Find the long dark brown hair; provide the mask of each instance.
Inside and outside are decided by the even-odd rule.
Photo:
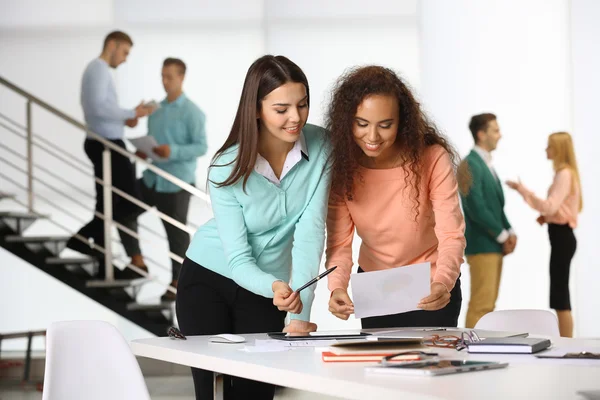
[[[427,118],[408,86],[390,69],[379,66],[365,66],[351,69],[339,78],[334,88],[330,105],[326,117],[326,127],[331,134],[332,146],[332,194],[336,200],[353,200],[354,184],[358,173],[359,159],[363,152],[354,140],[353,130],[357,109],[364,99],[373,95],[388,95],[396,98],[399,106],[399,121],[396,142],[405,161],[405,182],[411,189],[415,203],[413,208],[418,218],[421,177],[423,169],[423,155],[426,148],[436,144],[442,146],[449,154],[455,170],[460,160],[455,150],[449,142]]]
[[[243,189],[256,163],[258,151],[259,125],[261,120],[256,117],[261,112],[262,101],[269,93],[288,82],[301,83],[305,86],[307,95],[307,104],[309,104],[309,87],[307,79],[304,73],[295,63],[283,56],[265,55],[254,62],[250,67],[247,73],[236,115],[229,135],[222,147],[218,150],[212,160],[210,168],[217,166],[224,166],[215,164],[216,159],[236,143],[239,147],[236,158],[229,164],[234,163],[232,171],[228,178],[222,182],[212,182],[218,187],[233,185],[243,178]]]

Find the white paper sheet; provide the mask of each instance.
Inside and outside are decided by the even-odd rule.
[[[330,340],[332,339],[324,340],[303,340],[287,341],[272,339],[255,339],[255,346],[261,346],[300,347],[307,347],[328,346],[338,342],[336,340]]]
[[[336,340],[317,340],[295,341],[286,341],[271,339],[256,339],[254,345],[254,346],[247,345],[240,351],[251,352],[272,352],[289,351],[296,348],[307,347],[327,347],[337,342]]]
[[[430,294],[430,262],[417,264],[380,271],[376,271],[351,275],[352,294],[356,318],[387,315],[417,310],[416,306],[420,300]]]
[[[145,153],[148,157],[155,161],[167,161],[167,159],[159,156],[152,150],[159,145],[158,144],[153,136],[143,136],[141,137],[128,139],[136,149],[140,151]]]

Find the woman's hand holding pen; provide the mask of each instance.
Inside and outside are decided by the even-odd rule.
[[[354,306],[346,290],[339,288],[333,291],[330,298],[329,305],[329,311],[335,316],[343,320],[347,320],[350,315],[354,313]]]
[[[274,294],[273,303],[281,311],[286,311],[294,314],[298,314],[302,311],[303,307],[300,297],[299,293],[294,292],[286,282],[280,281],[275,281],[272,285],[272,289]]]

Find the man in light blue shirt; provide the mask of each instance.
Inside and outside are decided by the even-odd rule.
[[[115,31],[106,36],[101,55],[89,63],[83,75],[81,90],[81,102],[87,127],[90,131],[103,137],[125,150],[123,139],[125,125],[132,127],[136,126],[139,118],[151,114],[155,109],[141,104],[134,109],[119,108],[116,89],[110,71],[125,62],[133,45],[131,38],[125,32]],[[134,197],[140,198],[140,191],[136,184],[135,167],[127,158],[111,150],[112,185]],[[113,193],[112,199],[113,219],[130,229],[135,228],[135,213],[138,209],[134,204]],[[93,166],[96,178],[103,179],[103,157],[104,145],[88,136],[84,144],[84,149]],[[104,248],[104,221],[95,215],[90,222],[79,230],[78,235]],[[130,235],[120,230],[119,231],[123,245],[133,265],[146,269],[137,240]],[[85,254],[91,254],[100,258],[100,279],[104,274],[103,252],[91,250],[91,246],[74,236],[67,242],[67,247]],[[104,214],[103,186],[96,182],[96,212]],[[116,276],[120,278],[139,277],[122,274],[115,270]]]
[[[194,184],[197,162],[197,158],[205,154],[207,150],[207,144],[205,130],[205,115],[183,92],[182,86],[186,71],[186,65],[181,59],[168,58],[163,62],[162,75],[163,85],[167,95],[156,112],[148,120],[148,135],[153,136],[159,145],[152,150],[167,161],[155,162],[158,167],[189,184]],[[141,181],[142,201],[186,225],[191,194],[149,170],[145,170]],[[167,235],[171,252],[183,258],[190,242],[189,234],[167,222],[163,221]],[[181,264],[172,259],[172,286],[176,287]],[[175,301],[174,293],[167,291],[161,298],[164,301]],[[138,157],[147,158],[146,154],[137,152]]]

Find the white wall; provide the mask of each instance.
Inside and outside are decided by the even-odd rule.
[[[84,2],[76,0],[54,0],[50,1],[28,0],[0,0],[0,28],[54,28],[104,26],[111,23],[113,18],[114,0],[88,0]]]
[[[488,110],[498,114],[504,137],[495,156],[495,165],[503,178],[520,177],[538,193],[544,194],[553,173],[543,154],[547,134],[555,130],[573,128],[572,119],[575,115],[575,131],[582,169],[586,207],[578,234],[580,246],[573,268],[576,274],[572,282],[577,329],[579,335],[599,335],[598,325],[591,317],[600,305],[593,299],[595,264],[580,261],[595,258],[590,237],[599,213],[593,185],[592,149],[582,147],[594,137],[592,94],[598,93],[597,58],[593,59],[598,11],[594,0],[573,0],[572,22],[575,111],[571,112],[571,76],[569,68],[568,2],[564,0],[497,1],[454,0],[450,2],[373,0],[366,9],[363,1],[289,2],[252,0],[239,6],[216,0],[176,0],[166,3],[155,0],[97,0],[75,5],[71,0],[56,0],[50,3],[62,12],[53,14],[44,5],[0,0],[0,74],[80,120],[79,89],[81,72],[92,58],[98,55],[104,35],[113,28],[130,32],[135,44],[128,62],[114,73],[122,106],[134,107],[141,99],[161,99],[160,66],[166,56],[180,57],[190,66],[185,85],[186,93],[206,112],[210,156],[223,141],[230,128],[245,73],[252,60],[265,53],[287,55],[304,69],[311,83],[312,103],[309,121],[321,124],[331,83],[349,66],[371,63],[383,64],[400,72],[420,95],[431,114],[464,155],[473,146],[467,125],[470,115]],[[104,318],[115,321],[129,340],[148,334],[0,250],[0,280],[5,283],[0,294],[0,331],[44,327],[51,319]],[[549,250],[545,230],[534,225],[535,214],[515,194],[507,192],[507,212],[521,239],[516,254],[507,257],[498,308],[547,308],[548,286],[547,270]],[[33,129],[87,162],[81,148],[83,136],[36,108]],[[327,312],[328,293],[324,284],[318,287],[312,317],[322,330],[358,326],[358,320],[342,323]],[[36,150],[35,159],[91,193],[93,183]],[[24,123],[24,103],[0,87],[0,110]],[[11,305],[26,285],[45,296],[20,309]],[[143,253],[167,265],[164,245],[142,244]],[[198,201],[192,205],[190,220],[198,224],[210,217],[211,211]],[[54,195],[51,200],[76,212],[81,219],[88,219],[91,214]],[[162,288],[149,284],[140,295],[140,301],[154,301]],[[23,144],[0,128],[2,142],[23,150]],[[162,228],[154,215],[144,215],[141,222],[162,233]],[[198,186],[202,186],[209,157],[199,161]],[[463,268],[464,307],[469,295],[468,268]],[[30,234],[57,232],[51,225],[38,224]],[[153,273],[168,282],[168,273],[151,266]],[[144,121],[127,136],[144,134]],[[65,224],[75,230],[81,223],[67,218]],[[10,187],[0,177],[0,188]],[[17,162],[0,149],[0,155]]]
[[[598,161],[597,147],[600,143],[598,136],[598,105],[597,96],[600,91],[600,53],[598,49],[598,39],[600,35],[600,27],[597,22],[600,18],[600,3],[593,0],[571,0],[571,29],[573,80],[574,137],[581,175],[584,198],[584,209],[581,215],[579,227],[576,232],[578,243],[577,257],[579,261],[575,266],[574,276],[571,282],[575,283],[573,294],[577,300],[575,314],[580,335],[600,337],[600,322],[598,318],[600,307],[600,299],[597,294],[600,275],[596,234],[600,213],[600,189],[597,178],[600,174],[600,165]]]
[[[513,0],[496,1],[456,0],[449,2],[427,0],[420,3],[422,71],[421,95],[425,105],[438,124],[459,148],[461,155],[466,155],[473,145],[472,137],[467,126],[471,116],[483,112],[492,112],[497,115],[503,136],[493,157],[495,168],[503,179],[521,178],[525,184],[538,194],[544,196],[552,178],[551,164],[545,160],[545,148],[548,134],[560,130],[571,130],[572,126],[570,57],[569,50],[569,2],[561,0],[532,0],[525,2]],[[548,275],[549,247],[546,230],[535,223],[536,213],[525,204],[519,195],[505,187],[507,215],[518,235],[519,242],[515,253],[505,258],[500,294],[497,304],[497,309],[528,308],[548,308],[549,279]],[[470,291],[468,268],[463,266],[463,295],[465,299],[461,318],[463,322]],[[584,257],[579,252],[574,261],[573,270],[577,273]],[[588,315],[576,319],[577,334],[588,334],[580,321]],[[572,300],[575,311],[583,303],[583,299],[573,295]],[[572,283],[573,293],[577,293],[577,281],[573,278]]]
[[[415,0],[400,2],[385,0],[376,1],[367,16],[362,16],[361,2],[332,2],[325,6],[315,1],[301,4],[266,1],[267,9],[262,8],[261,1],[246,2],[243,7],[233,7],[232,2],[179,0],[171,2],[137,1],[116,1],[111,6],[113,17],[108,23],[100,16],[97,21],[88,21],[92,27],[82,27],[71,20],[77,18],[70,14],[64,19],[41,23],[35,13],[30,20],[22,10],[12,8],[13,21],[0,19],[0,74],[78,119],[83,120],[79,100],[80,76],[87,63],[98,55],[104,35],[112,29],[122,29],[131,35],[135,43],[128,61],[114,72],[121,105],[132,108],[143,99],[162,99],[164,95],[160,79],[160,70],[164,57],[181,57],[188,65],[185,92],[207,113],[208,156],[199,160],[197,186],[203,187],[210,157],[224,140],[231,126],[246,70],[254,59],[266,53],[287,55],[307,72],[312,91],[311,123],[321,123],[328,90],[335,78],[347,67],[358,64],[379,63],[397,69],[416,87],[419,82],[419,52]],[[35,306],[17,310],[4,300],[18,296],[22,289],[19,285],[9,285],[0,295],[0,331],[44,327],[51,319],[68,319],[81,317],[70,306],[78,295],[5,252],[0,250],[1,276],[11,276],[10,282],[26,281],[46,297]],[[82,150],[83,135],[36,108],[34,112],[34,130],[87,162]],[[328,294],[324,284],[317,291],[313,319],[324,329],[359,325],[356,320],[344,324],[327,313]],[[40,163],[57,171],[70,181],[92,193],[92,181],[36,150],[34,157]],[[0,87],[0,111],[24,123],[24,103]],[[145,255],[167,266],[166,244],[141,243]],[[211,211],[197,200],[190,209],[190,221],[199,225],[211,216]],[[89,318],[106,318],[108,311],[90,301],[78,304]],[[92,215],[56,195],[49,195],[53,202],[74,212],[83,221]],[[155,301],[162,289],[159,285],[146,285],[139,296],[139,301]],[[119,327],[129,340],[148,334],[131,324],[119,322]],[[48,224],[37,223],[28,234],[60,233],[56,228]],[[146,213],[140,221],[161,233],[162,228],[155,216]],[[4,140],[24,151],[23,142],[0,129]],[[169,281],[169,274],[150,264],[151,272],[165,282]],[[125,133],[129,137],[145,134],[145,120],[138,127]],[[66,225],[75,231],[82,222],[62,216]],[[39,201],[40,211],[57,212]],[[106,3],[94,2],[87,11],[91,12]],[[12,158],[0,149],[0,155],[18,163]],[[0,178],[0,188],[11,187]],[[121,321],[120,317],[112,314],[111,321]],[[142,237],[154,238],[142,230]],[[65,1],[59,5],[72,10]]]

